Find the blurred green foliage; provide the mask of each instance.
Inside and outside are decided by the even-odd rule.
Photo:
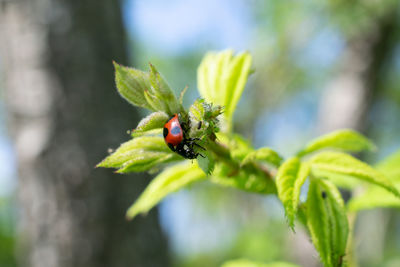
[[[219,266],[223,263],[231,259],[242,258],[251,259],[260,262],[270,262],[275,261],[290,260],[290,256],[283,250],[280,248],[288,246],[290,241],[284,233],[288,227],[281,221],[268,220],[266,221],[254,221],[244,226],[230,245],[214,251],[214,253],[198,254],[186,258],[177,257],[175,266],[180,267],[188,267]]]
[[[15,255],[15,241],[16,243],[15,236],[15,212],[13,203],[11,198],[0,198],[0,265],[6,267],[12,267],[17,266]]]

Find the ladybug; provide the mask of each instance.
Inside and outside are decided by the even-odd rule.
[[[179,120],[178,114],[174,114],[165,124],[163,129],[163,133],[164,139],[166,143],[171,150],[188,159],[194,159],[199,156],[205,157],[202,155],[194,151],[194,146],[205,149],[195,142],[200,138],[190,138],[186,137],[188,130],[185,123],[181,123]]]

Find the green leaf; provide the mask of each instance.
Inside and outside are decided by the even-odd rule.
[[[214,170],[211,177],[211,182],[224,186],[232,187],[243,190],[249,192],[264,194],[276,194],[276,188],[275,184],[272,179],[269,175],[256,168],[246,167],[234,169],[226,164],[221,162],[216,162]]]
[[[376,169],[377,169],[382,172],[389,178],[392,180],[395,180],[400,179],[400,150],[398,150],[398,151],[394,153],[380,162],[376,165]]]
[[[196,181],[203,180],[206,176],[202,170],[197,165],[190,162],[190,161],[186,161],[182,164],[175,165],[166,169],[155,177],[150,183],[138,199],[128,210],[126,215],[130,220],[140,213],[146,213],[168,195]]]
[[[196,100],[191,106],[189,109],[189,114],[194,120],[201,121],[205,116],[204,99],[196,99]]]
[[[144,95],[145,91],[150,89],[149,73],[144,72],[136,69],[123,66],[115,62],[113,62],[115,69],[115,78],[117,89],[121,96],[127,100],[130,104],[141,107],[156,111],[155,109],[148,104]]]
[[[335,185],[328,180],[321,179],[319,182],[326,195],[326,199],[329,200],[324,202],[327,209],[330,222],[331,246],[332,253],[333,263],[338,263],[342,261],[341,257],[342,258],[345,254],[349,229],[347,217],[343,199],[339,191]],[[321,195],[322,199],[325,196]],[[339,266],[337,264],[333,266]]]
[[[161,75],[157,70],[151,63],[150,66],[150,77],[151,89],[152,89],[155,96],[166,105],[164,111],[170,115],[177,113],[183,112],[183,108],[165,80],[163,79]]]
[[[378,187],[374,187],[370,186],[367,190],[360,195],[354,197],[348,202],[347,206],[350,211],[357,211],[376,208],[400,208],[400,199],[389,193],[385,190]],[[399,191],[400,189],[400,180],[394,184]]]
[[[206,103],[204,99],[198,99],[189,107],[190,132],[190,137],[195,137],[202,138],[206,136],[213,140],[212,135],[215,139],[215,135],[219,130],[219,116],[223,109],[219,106],[215,106],[209,103]]]
[[[323,171],[328,179],[330,177],[330,173],[350,176],[382,187],[391,192],[397,196],[400,197],[399,191],[392,184],[384,175],[367,164],[347,154],[339,152],[321,152],[313,157],[310,161],[312,168],[313,174],[315,169],[318,173],[318,171]]]
[[[294,220],[298,209],[301,187],[304,183],[310,172],[310,168],[308,163],[301,163],[298,157],[293,157],[288,160],[282,164],[278,171],[276,178],[276,184],[278,192],[278,197],[282,202],[285,209],[286,216],[288,220],[288,223],[293,229],[294,225]]]
[[[124,98],[133,105],[149,109],[153,111],[162,111],[171,116],[176,113],[184,112],[183,108],[166,82],[161,76],[154,66],[150,64],[150,72],[144,72],[133,68],[125,67],[114,62],[114,66],[116,71],[115,76],[117,88],[122,97]]]
[[[297,217],[299,221],[303,224],[303,226],[307,227],[307,210],[306,203],[301,203],[298,207],[298,212]]]
[[[122,173],[141,172],[149,170],[158,165],[172,162],[176,161],[181,160],[176,154],[172,153],[167,154],[163,155],[157,152],[143,152],[140,154],[132,154],[131,159],[123,164],[121,168],[116,171],[118,173]]]
[[[202,156],[199,156],[197,159],[198,164],[201,169],[208,175],[209,175],[213,172],[215,165],[215,161],[212,155],[212,154],[207,151],[201,151]]]
[[[165,124],[169,118],[169,116],[164,112],[159,112],[161,111],[152,113],[140,121],[137,127],[132,132],[132,136],[137,136],[142,135],[150,131],[157,129],[162,129]]]
[[[238,134],[230,134],[218,133],[217,135],[217,139],[229,147],[230,152],[231,156],[234,160],[240,161],[240,162],[244,160],[246,156],[254,151],[250,143],[241,136]]]
[[[257,161],[261,161],[274,165],[275,167],[279,167],[282,161],[282,159],[277,152],[267,147],[265,147],[249,153],[243,160],[241,164],[244,165]]]
[[[307,200],[307,225],[311,235],[313,243],[319,253],[322,262],[328,267],[339,266],[345,253],[348,234],[348,223],[345,211],[343,200],[337,189],[329,180],[311,179]]]
[[[223,106],[225,106],[225,112],[229,114],[232,117],[238,103],[245,87],[250,70],[252,62],[252,56],[248,53],[241,53],[236,56],[233,59],[230,63],[230,68],[226,71],[230,74],[227,74],[227,80],[226,91],[225,102]]]
[[[351,152],[357,152],[365,150],[374,150],[376,147],[372,142],[362,135],[352,130],[339,130],[322,136],[316,139],[311,142],[301,151],[298,154],[300,157],[311,153],[318,150],[328,148],[338,149]]]
[[[307,202],[307,225],[310,232],[313,243],[316,249],[319,253],[321,259],[324,264],[324,266],[328,267],[333,266],[332,260],[330,256],[332,252],[331,253],[330,238],[329,219],[324,202],[320,188],[317,182],[313,179],[310,183],[308,191]]]
[[[354,197],[349,201],[348,205],[348,209],[352,211],[357,211],[367,209],[377,208],[381,207],[386,208],[400,208],[400,199],[392,195],[387,193],[387,191],[377,187],[369,186],[363,193],[359,195]],[[376,165],[376,168],[389,178],[396,188],[400,191],[400,151],[398,151],[391,155]]]
[[[189,115],[192,126],[190,130],[190,136],[195,137],[199,137],[204,136],[205,132],[205,128],[206,129],[208,125],[203,125],[208,123],[204,121],[205,115],[204,99],[198,99],[190,106],[189,111]],[[198,130],[198,126],[201,121],[202,125],[203,126],[199,129]]]
[[[124,143],[113,153],[97,165],[97,167],[116,168],[120,174],[121,173],[144,171],[148,170],[155,166],[155,165],[180,160],[184,159],[174,153],[167,147],[163,138],[154,136],[141,136]]]
[[[198,86],[200,94],[208,102],[225,107],[224,117],[226,119],[228,131],[231,129],[232,121],[232,117],[245,86],[250,70],[252,59],[250,54],[246,52],[233,56],[233,50],[226,50],[218,53],[211,52],[206,55],[199,66],[197,74],[198,78]]]
[[[321,169],[314,168],[313,171],[313,175],[316,177],[325,177],[327,178],[337,186],[341,188],[346,188],[344,189],[352,190],[361,185],[365,182],[364,181],[359,179],[355,179],[353,176],[344,174],[336,173],[330,171],[326,171]]]
[[[145,90],[144,93],[145,98],[149,106],[155,111],[163,111],[167,112],[169,111],[166,106],[162,99],[157,98],[155,94],[154,93],[149,91],[150,90]]]
[[[245,259],[237,259],[235,260],[231,260],[226,262],[221,265],[221,267],[298,267],[300,266],[291,263],[283,262],[276,262],[264,263],[252,261]]]

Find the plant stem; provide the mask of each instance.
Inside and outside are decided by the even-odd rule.
[[[240,165],[232,159],[230,153],[229,148],[228,148],[222,144],[216,141],[213,141],[204,146],[206,149],[214,153],[216,157],[231,167],[235,170],[239,169]]]
[[[358,263],[356,258],[355,249],[355,243],[354,230],[357,214],[356,212],[350,212],[347,214],[349,226],[349,232],[346,250],[346,254],[345,257],[347,264],[347,266],[352,267],[358,267]]]
[[[233,172],[239,171],[239,169],[243,167],[236,161],[231,157],[229,148],[227,147],[223,144],[216,141],[213,141],[206,145],[205,146],[206,149],[213,152],[215,156],[233,169]],[[267,179],[269,179],[273,181],[273,176],[269,170],[265,167],[259,164],[253,164],[252,167],[260,171],[265,175]]]

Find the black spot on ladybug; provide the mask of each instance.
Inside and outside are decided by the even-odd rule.
[[[324,191],[322,191],[321,195],[323,196],[321,197],[325,199],[326,197],[326,192]]]
[[[171,134],[176,135],[176,134],[180,134],[181,132],[181,131],[180,127],[176,127],[178,126],[174,127],[171,131]]]
[[[164,139],[168,134],[168,129],[167,128],[163,128],[163,133]]]
[[[175,151],[175,147],[170,143],[168,143],[168,147],[173,151]]]

